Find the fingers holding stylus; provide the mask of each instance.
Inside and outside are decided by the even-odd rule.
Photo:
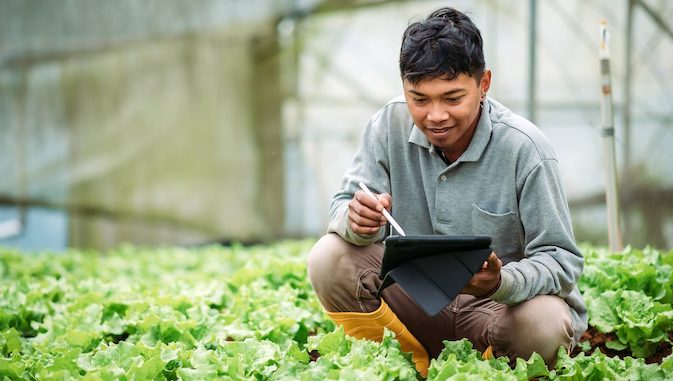
[[[384,193],[377,195],[370,191],[368,187],[362,182],[359,182],[359,186],[364,192],[372,201],[376,202],[376,205],[374,206],[375,210],[380,211],[383,215],[384,219],[381,220],[384,224],[387,220],[397,232],[397,233],[403,236],[407,235],[402,228],[392,216],[388,210],[392,203],[392,198],[389,193]],[[387,199],[387,202],[383,201]]]
[[[348,215],[351,223],[351,227],[354,232],[360,234],[373,234],[377,232],[379,228],[388,222],[382,212],[384,208],[390,207],[391,203],[390,194],[380,195],[380,199],[374,199],[369,196],[363,191],[357,191],[352,199],[349,203],[349,210]]]
[[[376,200],[372,198],[363,191],[357,191],[359,199],[365,203],[371,208],[382,214],[384,209],[389,210],[391,209],[392,199],[389,193],[374,194]]]

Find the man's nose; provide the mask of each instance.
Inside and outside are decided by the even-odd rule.
[[[436,123],[440,123],[445,121],[449,119],[449,115],[448,112],[438,105],[436,105],[431,107],[431,108],[428,112],[427,118],[429,122]]]

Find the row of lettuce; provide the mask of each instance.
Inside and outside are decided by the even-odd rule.
[[[208,380],[415,380],[419,378],[408,355],[400,351],[398,342],[387,332],[382,344],[348,337],[325,317],[307,279],[304,259],[311,241],[287,241],[272,245],[248,247],[158,248],[120,247],[109,252],[71,251],[60,253],[28,254],[0,248],[0,380]],[[634,357],[610,358],[595,350],[572,357],[560,350],[557,365],[551,370],[537,354],[528,359],[517,359],[513,368],[505,357],[485,361],[468,341],[447,342],[444,352],[431,363],[428,380],[514,380],[547,379],[553,380],[628,379],[658,380],[673,379],[673,356],[666,357],[661,364],[646,364],[643,358],[670,341],[673,321],[673,281],[672,277],[673,253],[647,249],[616,253],[585,247],[586,267],[580,286],[588,305],[591,325],[616,337],[608,346],[616,350],[630,350]]]
[[[587,304],[589,315],[589,323],[599,331],[606,333],[613,333],[618,339],[607,342],[607,347],[616,350],[628,350],[636,357],[649,357],[660,347],[659,343],[666,343],[670,346],[673,333],[673,251],[660,251],[650,248],[639,250],[628,248],[622,252],[612,253],[602,249],[587,248],[585,250],[585,268],[579,286]]]

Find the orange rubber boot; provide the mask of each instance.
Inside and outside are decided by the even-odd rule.
[[[411,333],[384,301],[381,299],[381,306],[375,311],[368,313],[344,312],[327,312],[328,316],[338,325],[343,326],[345,333],[357,339],[367,339],[380,342],[383,336],[384,327],[395,333],[396,337],[400,344],[401,349],[405,352],[411,352],[417,370],[423,377],[427,377],[429,362],[429,357],[427,351],[423,346]]]

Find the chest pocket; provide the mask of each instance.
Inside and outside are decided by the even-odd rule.
[[[505,264],[512,261],[518,261],[524,257],[523,248],[521,240],[521,231],[519,219],[516,213],[511,211],[503,214],[492,213],[482,209],[475,204],[472,204],[472,224],[473,234],[478,235],[486,235],[492,237],[492,242],[491,247],[502,261]]]

